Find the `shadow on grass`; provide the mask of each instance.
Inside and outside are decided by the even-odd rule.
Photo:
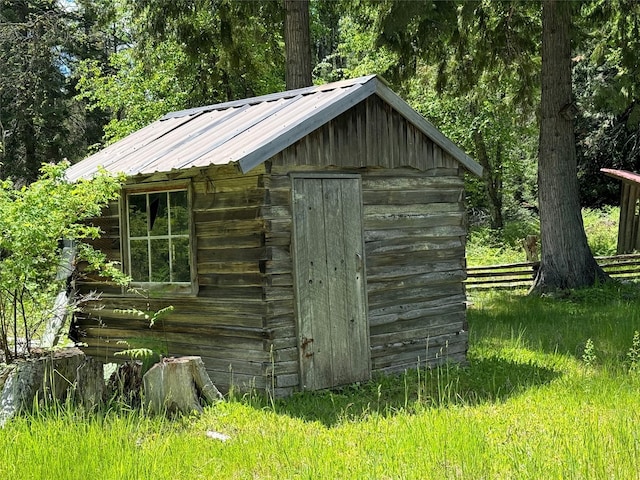
[[[634,332],[640,324],[640,290],[637,285],[624,285],[611,283],[598,287],[565,293],[559,296],[533,297],[511,292],[487,293],[471,297],[474,304],[469,310],[470,340],[469,366],[447,365],[431,369],[414,369],[398,375],[381,376],[365,383],[327,391],[299,393],[290,398],[277,401],[272,405],[263,400],[255,400],[263,406],[273,406],[278,413],[322,423],[330,427],[341,421],[362,418],[368,415],[392,415],[398,411],[417,412],[424,408],[501,402],[548,383],[564,373],[545,365],[547,354],[572,356],[581,360],[586,340],[591,339],[595,347],[595,355],[603,362],[621,362],[630,347]]]
[[[467,366],[447,365],[431,369],[409,370],[402,374],[379,376],[368,382],[327,391],[303,392],[286,399],[275,401],[276,412],[310,421],[317,421],[331,427],[341,421],[376,415],[388,416],[401,411],[411,413],[432,407],[446,407],[456,405],[475,405],[490,402],[500,402],[522,393],[528,389],[547,384],[561,373],[537,365],[512,362],[497,357],[473,361]]]

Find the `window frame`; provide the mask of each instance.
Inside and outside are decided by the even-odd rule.
[[[166,293],[195,296],[198,292],[195,226],[193,215],[193,189],[191,181],[172,181],[159,183],[144,183],[124,186],[120,200],[121,238],[123,270],[130,277],[132,272],[131,251],[130,246],[131,242],[129,210],[129,199],[131,195],[135,195],[159,193],[166,193],[176,191],[186,191],[187,200],[188,228],[188,247],[190,274],[190,282],[144,282],[132,280],[130,292],[125,293],[139,294],[140,290],[153,294]]]

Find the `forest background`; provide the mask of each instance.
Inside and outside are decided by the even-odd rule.
[[[65,157],[73,162],[172,111],[285,90],[285,1],[174,0],[1,0],[0,11],[0,177],[24,183],[36,180],[42,162],[59,162]],[[374,73],[382,75],[398,93],[485,168],[483,179],[467,178],[467,203],[473,222],[487,222],[499,238],[506,221],[537,217],[537,163],[540,125],[542,2],[502,1],[423,1],[310,0],[309,4],[313,82],[322,83]],[[640,37],[640,3],[632,0],[590,0],[572,3],[571,57],[579,189],[581,206],[594,208],[617,203],[619,184],[598,172],[603,167],[640,171]]]

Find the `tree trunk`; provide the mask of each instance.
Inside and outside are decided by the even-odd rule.
[[[189,414],[202,411],[202,404],[201,399],[208,403],[213,403],[222,399],[222,396],[211,380],[200,357],[194,356],[187,356],[178,358],[167,358],[154,365],[143,377],[145,400],[150,411],[155,413],[178,414]]]
[[[309,0],[284,0],[285,14],[285,43],[286,65],[286,85],[287,89],[296,89],[312,85],[310,28],[309,15]]]
[[[538,181],[542,250],[541,264],[531,291],[537,293],[560,289],[577,288],[592,285],[597,281],[607,279],[606,275],[595,261],[588,245],[581,214],[579,201],[573,117],[575,107],[572,102],[571,63],[571,3],[558,0],[544,0],[542,15],[543,34],[542,43],[541,113],[539,147]]]
[[[497,146],[495,162],[491,162],[482,131],[478,130],[474,130],[473,135],[477,160],[483,168],[483,177],[485,190],[489,199],[489,207],[491,228],[495,230],[502,229],[504,225],[502,212],[503,202],[502,179],[502,167],[501,146]]]

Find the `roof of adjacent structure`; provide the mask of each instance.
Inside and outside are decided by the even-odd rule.
[[[601,168],[600,171],[611,177],[624,181],[633,183],[640,184],[640,174],[638,174],[624,170],[611,169],[607,168]]]
[[[459,148],[390,89],[379,77],[373,75],[354,79],[170,113],[149,125],[112,144],[68,169],[67,178],[71,181],[92,177],[100,167],[111,173],[124,173],[128,176],[142,175],[237,162],[243,172],[247,172],[370,96],[377,95],[391,106],[401,115],[474,174],[482,175],[482,167]]]

